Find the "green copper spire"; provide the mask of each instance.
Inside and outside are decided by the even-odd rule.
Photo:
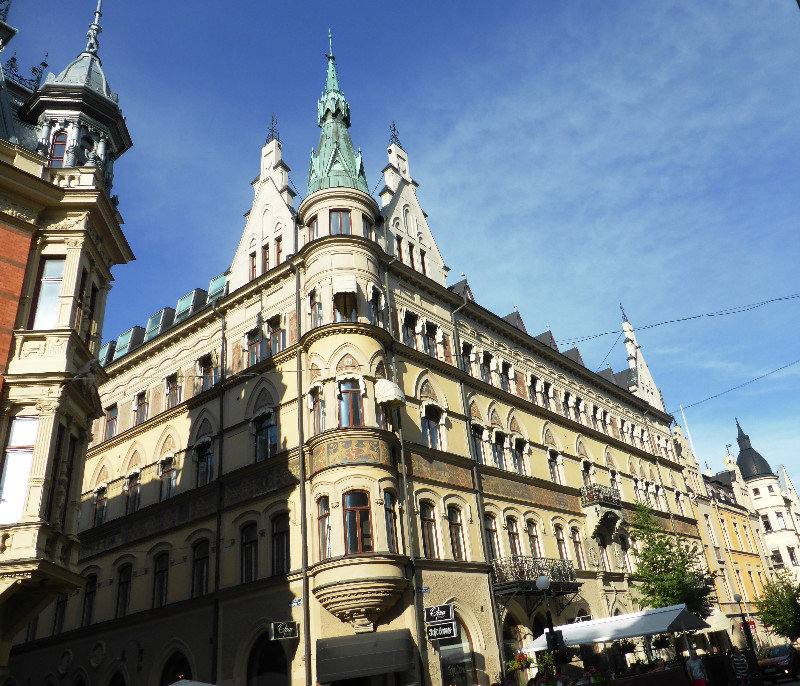
[[[328,61],[326,87],[318,103],[318,124],[322,130],[316,151],[312,150],[307,194],[326,188],[341,187],[355,188],[369,194],[361,153],[355,151],[349,132],[350,122],[350,108],[340,88],[332,47],[332,37],[329,30],[330,54],[326,55]]]

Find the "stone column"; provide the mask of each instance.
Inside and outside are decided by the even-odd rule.
[[[82,240],[73,238],[66,241],[66,257],[62,285],[58,323],[58,327],[71,327],[75,322],[77,303],[79,295],[77,291],[79,287],[80,261],[82,250]]]
[[[33,458],[27,488],[28,493],[22,519],[24,521],[38,520],[42,518],[43,494],[49,464],[52,460],[55,444],[55,438],[54,429],[58,403],[50,400],[44,400],[37,403],[38,419],[37,437],[33,452]]]
[[[89,339],[89,347],[93,354],[96,354],[102,337],[102,324],[104,320],[104,315],[108,294],[112,287],[111,282],[100,279],[99,288],[94,314],[93,321],[89,323],[91,330],[91,335]]]
[[[39,137],[37,145],[37,153],[44,155],[48,155],[50,146],[50,142],[52,131],[52,121],[46,119],[41,122]]]
[[[67,127],[67,134],[68,136],[64,167],[75,167],[80,135],[80,125],[76,122],[70,122]]]

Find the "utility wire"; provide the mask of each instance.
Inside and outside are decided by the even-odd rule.
[[[731,307],[716,311],[671,319],[662,321],[655,323],[635,327],[636,332],[665,325],[709,317],[733,315],[757,309],[771,303],[793,300],[800,298],[800,293],[796,293],[788,295],[777,297],[751,304]],[[621,330],[614,330],[594,334],[557,340],[558,345],[562,345],[574,344],[590,340],[609,335],[621,333]]]
[[[620,332],[616,339],[596,370],[596,373],[599,373],[602,369],[603,366],[622,336],[622,332]]]
[[[746,386],[795,365],[800,364],[800,359],[794,361],[744,382],[728,389],[688,405],[683,406],[684,411],[685,410],[701,404]],[[677,413],[673,412],[671,414],[675,415]]]

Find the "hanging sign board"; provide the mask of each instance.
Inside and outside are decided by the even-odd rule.
[[[424,607],[425,615],[425,623],[428,624],[433,622],[452,621],[455,619],[453,604]]]
[[[287,622],[272,622],[269,626],[269,633],[272,640],[294,639],[299,637],[299,625],[297,622],[289,621]]]
[[[447,621],[445,622],[430,623],[426,625],[426,632],[428,640],[437,640],[453,638],[457,635],[456,621]]]

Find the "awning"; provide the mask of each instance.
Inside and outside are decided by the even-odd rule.
[[[316,643],[317,667],[316,682],[323,683],[352,678],[380,674],[401,672],[414,668],[414,645],[408,628],[374,633],[366,633],[326,639],[318,639]]]
[[[402,389],[395,383],[386,379],[378,379],[375,383],[375,397],[376,403],[389,405],[391,407],[405,405],[406,399]]]
[[[333,277],[333,291],[334,295],[341,293],[357,293],[357,286],[356,277],[353,275],[338,275]]]
[[[652,610],[648,610],[564,625],[554,628],[562,632],[564,641],[567,646],[611,641],[628,638],[709,628],[707,623],[687,610],[685,604],[680,604]],[[546,637],[544,634],[522,648],[524,652],[533,652],[547,649]]]

